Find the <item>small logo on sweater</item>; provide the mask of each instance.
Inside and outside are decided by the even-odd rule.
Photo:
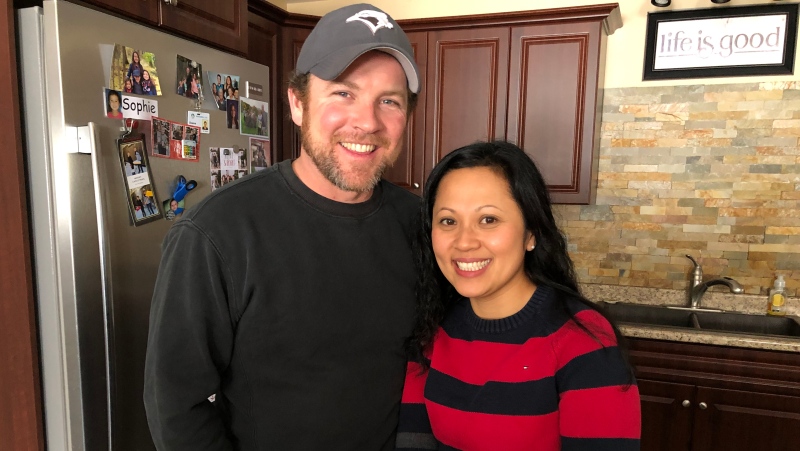
[[[371,29],[373,36],[379,29],[383,28],[392,29],[393,25],[388,21],[388,16],[384,13],[372,10],[362,10],[346,20],[347,23],[355,21],[359,21],[367,25]]]

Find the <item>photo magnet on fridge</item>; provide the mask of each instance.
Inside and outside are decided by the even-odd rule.
[[[176,94],[191,98],[198,99],[202,96],[203,83],[202,80],[202,65],[196,61],[187,58],[177,54],[177,83]]]
[[[269,122],[268,109],[268,103],[266,102],[244,98],[240,98],[240,134],[245,135],[250,135],[269,138],[269,131],[268,126]]]
[[[225,148],[211,147],[209,149],[211,180],[211,190],[213,191],[225,185],[241,178],[248,174],[248,160],[247,153],[245,149],[231,147]]]
[[[227,100],[239,100],[239,76],[207,71],[207,77],[217,108],[222,111],[227,111]]]
[[[161,205],[153,188],[144,135],[140,133],[131,133],[116,140],[125,187],[129,213],[134,226],[141,225],[162,217]]]
[[[150,96],[162,95],[155,60],[155,56],[152,52],[148,52],[121,45],[115,44],[112,58],[109,88],[125,93]]]

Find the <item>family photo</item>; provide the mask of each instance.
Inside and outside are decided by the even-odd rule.
[[[268,103],[243,97],[240,100],[240,133],[244,135],[253,135],[268,138],[269,134],[268,123],[269,123],[268,110]]]
[[[191,98],[198,99],[202,96],[202,65],[196,61],[187,58],[177,54],[177,83],[176,94]]]
[[[229,99],[234,100],[239,100],[239,76],[209,71],[207,73],[209,83],[213,97],[218,109],[222,111],[228,111],[227,102]]]
[[[161,90],[158,77],[154,54],[118,44],[114,48],[109,85],[110,89],[131,94],[154,96],[161,95]]]

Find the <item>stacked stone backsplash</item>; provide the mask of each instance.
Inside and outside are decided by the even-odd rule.
[[[687,290],[692,263],[684,256],[691,253],[703,266],[706,279],[724,275],[738,280],[749,294],[766,294],[777,273],[785,274],[787,295],[800,295],[800,112],[800,82],[777,82],[716,85],[669,86],[605,89],[596,204],[592,206],[557,205],[556,209],[581,283]]]

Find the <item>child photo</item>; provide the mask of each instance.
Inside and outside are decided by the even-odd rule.
[[[115,119],[122,119],[123,115],[120,109],[122,98],[120,92],[115,90],[105,89],[105,100],[106,113],[107,117]]]
[[[177,87],[176,94],[191,98],[198,99],[202,96],[202,65],[196,61],[187,58],[179,55],[177,57]]]
[[[266,102],[244,98],[240,98],[240,133],[244,135],[252,135],[269,138],[268,124],[269,120],[268,115],[268,103]]]
[[[115,43],[109,85],[110,89],[132,94],[157,96],[161,94],[154,54]]]

